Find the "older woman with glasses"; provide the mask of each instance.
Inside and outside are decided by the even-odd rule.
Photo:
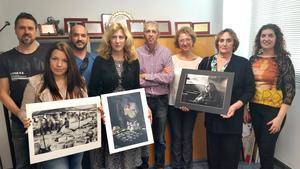
[[[173,168],[190,168],[191,166],[193,150],[192,145],[192,139],[194,126],[197,115],[197,112],[183,108],[179,109],[174,107],[176,95],[178,87],[181,71],[183,68],[188,69],[197,69],[198,66],[202,59],[202,58],[196,55],[191,51],[196,41],[196,36],[194,32],[191,28],[187,27],[183,27],[176,33],[175,40],[175,46],[181,50],[178,54],[172,56],[172,60],[174,67],[174,74],[175,74],[173,82],[170,85],[169,103],[168,112],[168,119],[170,123],[171,139],[171,164]]]
[[[243,113],[244,105],[254,96],[254,80],[252,71],[250,66],[250,62],[246,59],[236,55],[234,53],[237,49],[239,45],[239,41],[235,32],[231,29],[225,29],[218,33],[215,42],[215,46],[218,52],[218,53],[210,57],[203,58],[198,69],[222,72],[234,72],[234,79],[231,97],[230,106],[225,115],[220,115],[209,113],[205,113],[205,123],[207,138],[207,146],[208,164],[210,169],[237,169],[242,145],[241,136],[242,138],[242,131]]]

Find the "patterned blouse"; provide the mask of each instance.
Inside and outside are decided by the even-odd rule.
[[[252,56],[250,59],[255,80],[256,86],[256,92],[252,102],[269,106],[273,107],[280,108],[282,103],[289,105],[291,104],[295,95],[295,73],[294,68],[289,56],[280,56],[269,58],[263,58],[259,56]]]

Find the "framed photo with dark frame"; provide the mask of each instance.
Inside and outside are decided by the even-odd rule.
[[[119,92],[101,95],[102,103],[103,108],[106,119],[106,130],[108,142],[109,152],[111,154],[131,149],[151,144],[153,143],[153,136],[150,121],[148,117],[148,108],[144,89],[136,89],[134,90],[130,90]]]
[[[210,22],[194,22],[193,24],[192,22],[194,32],[197,34],[210,34]]]
[[[100,114],[98,111],[98,107],[100,107],[100,97],[93,97],[85,98],[56,101],[36,103],[26,104],[26,109],[27,117],[31,119],[32,123],[28,130],[28,137],[30,161],[31,164],[49,160],[62,157],[94,149],[101,147],[101,123]]]
[[[158,23],[160,35],[171,35],[171,31],[172,33],[171,28],[171,22],[169,21],[155,21]]]
[[[89,35],[99,35],[103,34],[104,30],[103,31],[103,26],[102,21],[87,21],[83,22],[83,23],[87,30]]]
[[[144,26],[145,20],[126,20],[127,22],[127,26],[129,31],[134,35],[142,35],[144,31]]]
[[[86,18],[64,18],[64,30],[66,34],[67,32],[67,35],[70,31],[71,27],[76,25],[77,24],[84,24],[82,23],[88,21],[88,19]]]
[[[230,104],[233,83],[234,73],[228,72],[214,72],[212,71],[200,70],[182,69],[179,85],[176,97],[175,106],[178,107],[184,106],[192,110],[216,114],[226,114],[229,108]]]
[[[192,27],[192,22],[175,22],[175,32],[176,32],[182,27]]]
[[[40,33],[41,36],[50,36],[57,35],[57,31],[55,25],[53,24],[39,24],[38,26]]]
[[[108,28],[110,17],[111,19],[112,14],[108,14],[102,13],[101,16],[101,18],[104,30],[106,30],[107,26]]]

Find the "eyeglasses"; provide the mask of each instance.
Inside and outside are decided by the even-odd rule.
[[[79,70],[81,74],[87,69],[89,62],[88,57],[85,57],[82,62],[79,68]]]

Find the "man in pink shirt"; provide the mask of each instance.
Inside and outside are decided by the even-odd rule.
[[[164,168],[165,150],[165,128],[167,116],[169,85],[172,81],[174,76],[173,67],[171,58],[171,54],[170,50],[163,46],[158,43],[159,32],[157,23],[152,21],[145,22],[144,31],[145,44],[137,49],[137,52],[139,56],[140,66],[140,85],[145,88],[147,99],[148,105],[152,111],[153,119],[152,127],[154,139],[155,161],[155,168]],[[147,165],[148,158],[146,153],[143,158],[143,163]]]

